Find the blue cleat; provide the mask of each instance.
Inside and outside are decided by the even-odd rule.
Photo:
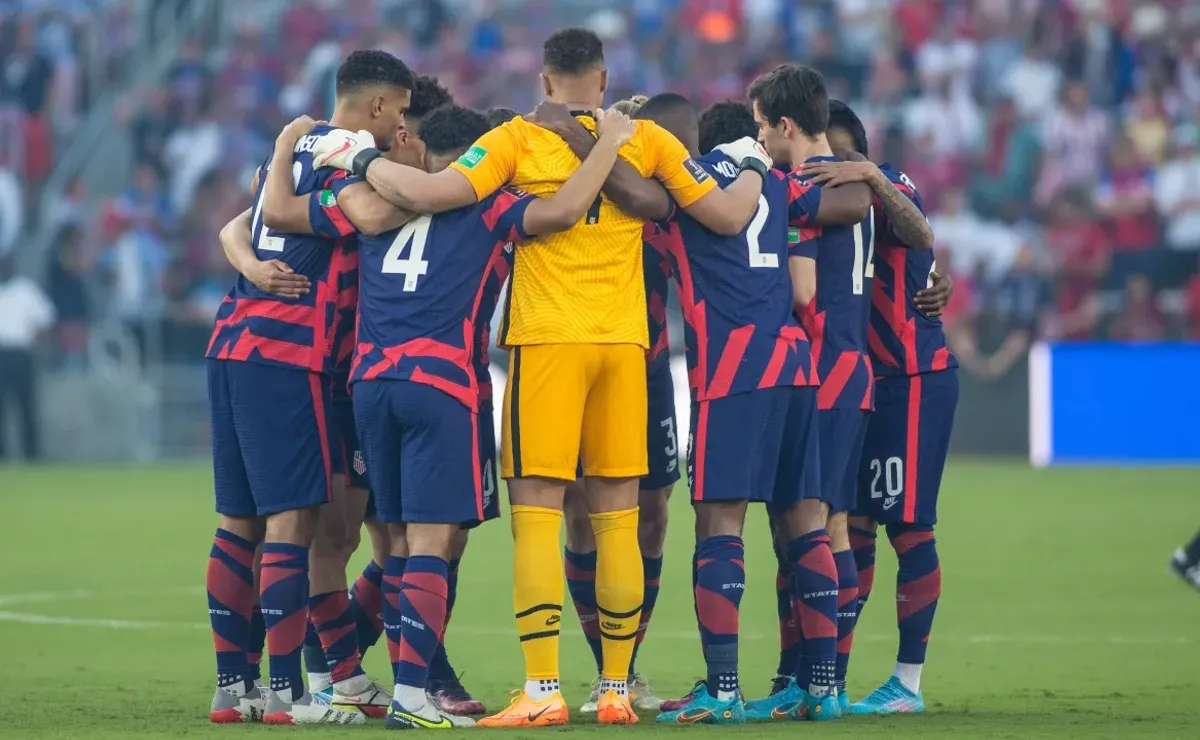
[[[774,680],[771,693],[767,697],[744,703],[746,721],[769,721],[786,719],[796,709],[803,697],[804,692],[800,689],[793,676],[785,676],[777,675]]]
[[[919,713],[924,711],[925,707],[922,695],[918,692],[911,692],[897,677],[893,676],[884,684],[872,692],[864,699],[851,705],[850,713],[854,715],[861,715],[907,713]]]
[[[839,713],[843,716],[848,716],[851,712],[851,703],[848,694],[845,690],[841,690],[838,694]]]
[[[814,696],[806,691],[801,691],[802,699],[793,712],[793,718],[797,720],[817,722],[832,721],[840,718],[842,713],[836,689],[821,697]]]
[[[731,700],[723,702],[710,695],[702,682],[696,687],[700,689],[685,706],[675,710],[662,712],[657,717],[657,722],[671,724],[741,724],[745,722],[745,709],[740,695]]]

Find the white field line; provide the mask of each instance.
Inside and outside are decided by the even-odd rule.
[[[1098,644],[1121,645],[1187,645],[1196,643],[1198,639],[1189,637],[1112,635],[1103,636],[1051,635],[945,635],[937,634],[934,641],[958,644],[1033,644],[1047,645]],[[43,615],[34,613],[0,610],[0,622],[34,625],[61,625],[131,630],[201,630],[211,628],[208,622],[167,622]],[[0,595],[0,607],[42,603],[58,603],[92,598],[101,594],[83,590]],[[449,630],[454,634],[467,635],[516,637],[514,628],[460,624],[461,620],[456,620]],[[653,630],[654,639],[698,641],[698,634],[692,631]],[[896,639],[893,634],[856,634],[855,641],[892,642]],[[778,640],[777,634],[743,633],[738,639],[752,641]],[[168,593],[199,595],[204,589],[176,589]],[[579,628],[569,628],[568,633],[580,633]],[[161,596],[168,592],[144,592]]]

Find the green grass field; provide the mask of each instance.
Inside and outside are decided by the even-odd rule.
[[[770,725],[718,731],[757,737],[802,734],[835,738],[1194,738],[1200,736],[1200,597],[1165,572],[1169,552],[1200,526],[1199,471],[1179,469],[1093,469],[1029,470],[1021,463],[955,462],[946,473],[939,537],[945,586],[923,684],[930,710],[924,716],[847,720],[827,725]],[[202,580],[213,527],[210,472],[205,465],[147,467],[0,468],[0,692],[0,738],[143,738],[236,736],[289,730],[208,725],[213,670]],[[497,523],[476,533],[464,562],[458,603],[448,637],[452,658],[472,691],[496,708],[523,677],[510,612],[510,536],[506,524]],[[663,695],[679,695],[703,672],[689,594],[691,514],[684,496],[676,496],[661,597],[639,663]],[[748,586],[742,609],[742,676],[748,694],[766,690],[776,656],[772,555],[757,514],[748,527]],[[851,696],[856,699],[888,675],[894,660],[893,557],[881,546],[876,591],[861,624],[851,671]],[[583,700],[593,670],[589,653],[572,615],[564,619],[563,662],[566,695],[574,706]],[[384,732],[379,724],[359,728],[303,728],[292,730],[311,737]],[[606,730],[640,735],[715,730],[656,727],[651,716],[636,728]],[[370,672],[387,673],[386,651],[378,646],[366,657]],[[600,732],[578,720],[558,733]]]

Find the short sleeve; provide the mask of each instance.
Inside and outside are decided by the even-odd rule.
[[[334,239],[357,233],[357,229],[338,205],[338,197],[344,189],[350,185],[363,181],[360,177],[339,171],[325,182],[323,188],[311,192],[309,196],[309,222],[314,234],[327,238]]]
[[[788,214],[789,226],[804,227],[815,224],[820,205],[822,192],[821,188],[792,174],[787,177],[788,192]]]
[[[458,159],[449,166],[464,175],[472,185],[478,200],[482,200],[495,192],[514,178],[521,149],[521,139],[516,130],[516,121],[511,121],[484,134]]]
[[[819,247],[819,240],[823,232],[820,226],[805,227],[791,226],[788,233],[788,257],[805,257],[816,260],[818,255]]]
[[[665,186],[679,207],[686,208],[717,187],[716,181],[699,163],[692,159],[681,142],[670,133],[653,122],[645,121],[639,131],[645,139],[641,154],[647,158],[649,172]]]
[[[530,238],[524,227],[525,212],[528,206],[538,198],[512,186],[503,188],[492,197],[492,201],[485,211],[483,217],[486,225],[497,241],[521,242]]]

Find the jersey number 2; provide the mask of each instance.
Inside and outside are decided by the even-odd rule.
[[[873,257],[875,236],[874,231],[873,207],[870,207],[866,222],[872,224],[864,264],[863,235],[863,222],[860,222],[853,227],[854,246],[854,262],[852,270],[852,282],[853,294],[858,295],[864,293],[864,283],[866,278],[873,278],[874,274]]]
[[[779,268],[779,263],[778,255],[769,252],[765,253],[760,251],[760,237],[769,216],[769,204],[765,195],[760,195],[758,202],[758,207],[747,228],[746,237],[748,248],[749,266],[753,268]]]
[[[277,236],[269,229],[264,224],[254,245],[258,251],[275,252],[283,252],[285,247],[285,239],[281,236]],[[265,185],[262,185],[260,192],[252,217],[251,234],[253,235],[260,225],[263,202],[265,198]],[[303,172],[301,162],[294,162],[292,170],[294,189],[298,189]],[[260,177],[266,178],[266,171],[261,171]]]
[[[416,290],[419,278],[427,273],[428,261],[423,258],[431,222],[430,216],[423,215],[407,223],[397,234],[384,257],[382,268],[384,274],[404,274],[403,292],[412,292]],[[406,258],[401,259],[401,254],[411,241],[411,247]]]

